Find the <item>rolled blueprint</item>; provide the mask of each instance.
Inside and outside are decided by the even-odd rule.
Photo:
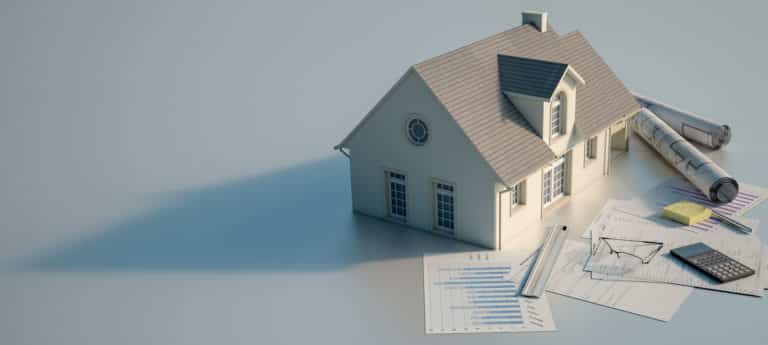
[[[683,111],[644,96],[633,93],[637,101],[646,108],[651,111],[683,137],[690,141],[700,144],[711,149],[718,149],[729,142],[731,138],[731,128],[727,125],[719,124],[702,118],[688,112]]]
[[[686,140],[668,125],[648,109],[643,109],[633,118],[632,125],[633,130],[691,182],[694,186],[704,193],[712,202],[725,203],[732,201],[738,193],[738,184],[736,180]]]

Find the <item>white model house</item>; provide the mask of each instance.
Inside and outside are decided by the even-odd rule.
[[[522,25],[412,66],[370,112],[335,148],[350,157],[353,208],[356,212],[401,223],[411,227],[438,233],[487,247],[500,249],[504,234],[516,232],[546,216],[549,206],[567,200],[570,195],[586,188],[597,179],[609,173],[610,149],[628,150],[628,121],[641,107],[580,32],[558,35],[548,24],[546,12],[523,12]]]

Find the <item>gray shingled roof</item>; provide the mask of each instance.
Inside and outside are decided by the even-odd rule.
[[[552,96],[568,66],[568,65],[555,62],[504,55],[498,55],[498,63],[500,87],[502,91],[549,99]]]
[[[417,64],[414,68],[453,117],[476,148],[504,183],[511,186],[556,157],[542,139],[538,137],[520,112],[501,94],[497,55],[516,56],[571,65],[587,82],[577,89],[576,112],[576,127],[582,136],[588,137],[606,128],[616,121],[639,110],[640,106],[631,94],[587,41],[581,33],[574,32],[561,36],[551,29],[543,33],[528,25],[522,25]]]

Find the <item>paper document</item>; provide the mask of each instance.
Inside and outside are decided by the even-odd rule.
[[[589,272],[583,270],[590,254],[590,247],[589,242],[567,241],[557,262],[547,287],[548,291],[612,308],[663,321],[669,321],[691,293],[693,288],[680,285],[639,282],[612,281],[592,279]]]
[[[739,216],[743,215],[748,211],[763,202],[768,198],[768,189],[746,184],[739,184],[739,192],[734,200],[729,203],[721,204],[716,204],[711,202],[691,184],[682,178],[675,178],[660,185],[645,194],[641,199],[646,202],[654,209],[660,209],[672,203],[685,200],[695,202],[710,208],[719,213],[729,216]],[[704,231],[709,230],[718,225],[719,221],[712,219],[692,226],[693,228]]]
[[[636,226],[652,225],[656,219],[645,219],[653,213],[650,205],[645,202],[637,200],[620,200],[610,199],[605,203],[600,211],[581,235],[582,238],[591,239],[593,235],[600,235],[606,223],[612,220],[617,219],[623,220]],[[685,226],[673,222],[669,220],[664,220],[665,224],[675,228],[683,229]]]
[[[424,256],[424,283],[426,334],[445,333],[516,332],[547,331],[554,331],[556,328],[546,296],[538,298],[526,298],[518,295],[519,281],[512,278],[523,267],[519,263],[526,258],[518,255],[495,251],[489,251],[429,256]]]
[[[655,224],[640,226],[631,221],[626,221],[632,217],[622,217],[606,220],[602,224],[598,223],[592,236],[592,254],[584,270],[602,274],[592,277],[613,280],[622,280],[670,283],[757,296],[762,296],[763,285],[761,280],[762,244],[756,236],[722,231],[706,232],[695,234],[684,231],[677,231]],[[726,283],[718,283],[692,267],[671,256],[669,250],[697,242],[702,242],[749,267],[755,269],[756,273],[749,277]],[[757,229],[757,220],[747,220],[748,225]]]
[[[612,220],[619,220],[628,222],[638,226],[663,226],[671,230],[682,230],[694,233],[699,233],[720,230],[726,232],[738,232],[731,225],[725,224],[715,219],[706,220],[690,226],[680,224],[663,216],[661,211],[663,207],[659,205],[655,205],[639,199],[627,200],[611,200],[607,201],[600,213],[595,218],[592,223],[582,234],[582,238],[592,238],[592,231],[595,231],[597,224]],[[729,214],[730,217],[742,223],[748,221],[739,214]]]

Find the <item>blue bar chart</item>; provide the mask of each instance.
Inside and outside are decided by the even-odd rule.
[[[549,331],[555,329],[546,297],[537,299],[527,298],[518,295],[518,283],[513,280],[513,276],[520,267],[518,262],[507,260],[498,252],[479,252],[429,257],[424,257],[426,333],[520,332],[529,331]]]

